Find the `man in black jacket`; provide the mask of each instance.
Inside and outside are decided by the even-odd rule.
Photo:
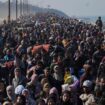
[[[100,31],[102,31],[103,24],[101,18],[102,17],[98,17],[97,22],[96,20],[96,24]]]

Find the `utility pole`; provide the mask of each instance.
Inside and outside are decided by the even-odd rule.
[[[27,1],[27,15],[29,15],[29,4],[28,0]]]
[[[22,0],[20,0],[20,16],[22,16]]]
[[[8,0],[8,23],[10,23],[11,17],[11,7],[10,0]]]
[[[18,17],[18,0],[16,0],[16,21]]]
[[[25,10],[25,0],[23,0],[22,6],[23,14],[24,16]]]

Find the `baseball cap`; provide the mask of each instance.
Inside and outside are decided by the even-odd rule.
[[[22,93],[23,89],[24,91],[24,86],[22,85],[18,85],[15,89],[15,94],[17,94],[17,95]]]
[[[92,86],[92,82],[89,80],[87,80],[83,82],[83,87],[86,87],[91,88]]]

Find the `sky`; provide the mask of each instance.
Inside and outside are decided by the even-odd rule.
[[[72,16],[105,16],[105,0],[29,0],[29,3],[35,5],[39,6],[40,7],[44,7],[44,8],[48,7],[49,4],[51,9],[52,8],[60,10],[67,14],[67,15]],[[0,0],[1,1],[8,1],[6,0]],[[10,0],[12,1],[14,0]]]

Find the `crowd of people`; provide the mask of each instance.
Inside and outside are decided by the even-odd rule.
[[[79,19],[61,17],[53,13],[39,13],[34,16],[33,15],[27,16],[22,17],[16,21],[14,21],[9,24],[4,23],[4,24],[0,26],[0,104],[3,105],[105,105],[105,34],[102,29],[103,25],[102,24],[101,17],[97,20],[95,25],[88,23],[83,22],[78,20]]]

